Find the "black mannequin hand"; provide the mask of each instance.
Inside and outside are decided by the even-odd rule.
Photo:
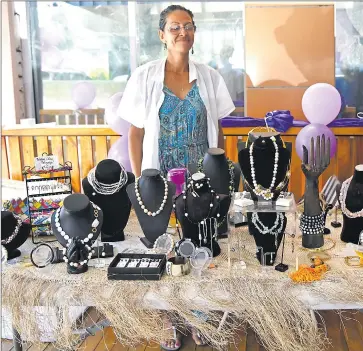
[[[330,138],[326,142],[324,134],[320,143],[319,135],[316,139],[316,148],[314,144],[314,138],[311,137],[310,154],[305,146],[303,146],[303,162],[301,166],[303,172],[306,178],[305,192],[304,197],[304,213],[309,216],[315,216],[321,213],[322,211],[320,204],[318,182],[319,177],[330,164]]]
[[[320,143],[320,135],[316,139],[316,149],[314,143],[314,138],[311,138],[310,154],[305,146],[303,146],[303,162],[301,166],[303,172],[307,180],[313,181],[318,179],[318,178],[325,170],[329,166],[330,162],[330,137],[326,142],[324,134]]]

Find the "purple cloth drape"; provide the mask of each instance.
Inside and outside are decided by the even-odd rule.
[[[221,122],[222,127],[228,128],[229,127],[251,127],[266,126],[264,118],[239,117],[228,116],[222,119]],[[337,119],[330,123],[327,127],[363,127],[363,119],[355,118],[343,118],[341,119]],[[305,121],[293,120],[290,127],[303,127],[310,123]],[[271,119],[268,119],[268,125],[276,129],[270,122]]]

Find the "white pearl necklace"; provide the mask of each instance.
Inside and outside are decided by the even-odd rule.
[[[18,216],[13,213],[13,215],[16,220],[17,221],[16,226],[12,234],[7,238],[3,240],[1,240],[1,243],[2,245],[6,245],[10,243],[17,235],[21,227],[22,223],[22,219]]]
[[[92,187],[98,194],[105,195],[111,195],[119,191],[120,191],[120,189],[126,185],[128,181],[128,177],[127,172],[124,167],[120,164],[121,168],[120,178],[118,182],[109,184],[100,182],[97,179],[95,175],[95,171],[96,167],[90,170],[90,171],[87,176],[88,181]],[[93,192],[92,195],[94,196],[97,194]]]
[[[354,218],[363,217],[363,209],[357,212],[352,212],[346,208],[346,198],[349,186],[351,181],[353,177],[351,177],[349,178],[343,182],[340,193],[339,198],[341,206],[342,211],[346,216],[350,218]]]
[[[257,184],[255,173],[253,154],[254,143],[251,144],[249,151],[250,158],[251,172],[252,179],[254,188],[253,190],[255,194],[261,196],[266,200],[270,200],[274,197],[273,196],[272,190],[275,184],[278,165],[279,154],[278,150],[278,146],[276,142],[276,138],[273,136],[269,139],[271,139],[275,148],[275,155],[273,172],[271,184],[269,188],[267,189],[263,188],[260,184]]]
[[[269,228],[263,224],[259,218],[258,213],[254,212],[252,215],[252,222],[257,230],[262,234],[270,234],[274,235],[278,234],[282,230],[284,222],[284,215],[281,213],[277,213],[276,218],[274,225],[270,228]]]
[[[80,241],[85,245],[85,246],[89,252],[88,259],[78,262],[70,262],[66,254],[66,248],[63,249],[63,260],[71,266],[77,267],[80,265],[87,264],[88,260],[92,257],[92,253],[95,253],[92,249],[87,243],[92,240],[94,235],[97,231],[97,228],[100,223],[98,219],[98,213],[100,208],[92,202],[90,202],[93,207],[94,213],[95,218],[91,225],[92,229],[91,228],[91,233],[89,233],[87,237]],[[66,246],[69,247],[72,241],[72,239],[65,232],[61,226],[60,221],[60,213],[61,207],[55,212],[55,225],[58,231],[61,235],[67,242]]]
[[[149,216],[153,216],[154,218],[157,214],[158,216],[164,208],[165,205],[168,197],[168,184],[167,179],[160,175],[164,183],[164,196],[161,204],[159,208],[159,209],[154,212],[153,212],[148,209],[147,209],[142,200],[142,198],[139,191],[139,180],[141,177],[136,178],[135,183],[135,192],[137,200],[141,208],[144,212],[146,214]]]

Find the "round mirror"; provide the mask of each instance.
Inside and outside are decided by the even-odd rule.
[[[174,247],[174,241],[170,234],[166,234],[166,233],[157,238],[154,244],[154,252],[158,254],[163,254],[167,255],[171,253]]]

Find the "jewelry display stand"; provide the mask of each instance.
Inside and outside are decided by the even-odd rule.
[[[293,233],[289,234],[293,237],[296,237],[297,208],[294,196],[292,193],[282,192],[277,201],[253,201],[249,192],[237,192],[233,195],[229,212],[229,218],[242,218],[247,215],[247,213],[261,212],[280,213],[289,213],[293,214]],[[237,239],[238,260],[242,267],[246,266],[241,256],[241,252],[242,246],[240,242],[241,240],[240,236],[237,232],[240,226],[235,220],[231,225],[231,235],[228,241],[228,259],[229,269],[232,265],[231,260],[231,245],[232,239]],[[262,258],[261,263],[264,271],[266,267],[266,260],[270,258],[268,252],[261,252],[261,256]],[[263,248],[257,247],[258,251]]]

